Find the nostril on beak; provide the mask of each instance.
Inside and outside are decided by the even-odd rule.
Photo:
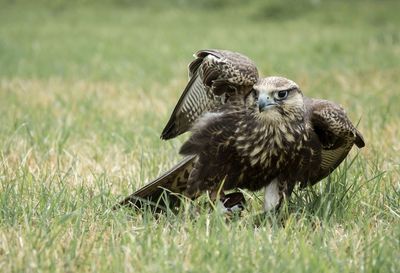
[[[258,99],[258,101],[259,111],[261,112],[263,111],[270,106],[275,105],[276,105],[275,101],[268,96],[264,95],[260,95]]]

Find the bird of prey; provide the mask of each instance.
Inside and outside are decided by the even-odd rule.
[[[193,133],[180,149],[180,154],[185,155],[184,159],[170,170],[134,193],[118,204],[118,206],[129,205],[139,207],[146,201],[172,207],[179,204],[178,194],[193,199],[208,191],[214,196],[221,192],[221,198],[223,202],[235,204],[236,194],[227,199],[222,192],[237,189],[245,189],[256,191],[264,188],[264,211],[270,211],[278,208],[284,198],[288,198],[297,183],[302,187],[313,185],[327,176],[344,160],[354,144],[361,149],[365,145],[362,135],[352,124],[342,107],[330,101],[305,97],[297,84],[291,80],[281,77],[260,78],[254,62],[244,55],[224,50],[202,50],[195,55],[196,59],[189,65],[189,81],[161,135],[161,139],[171,139],[189,130]],[[163,193],[167,195],[167,199],[159,200]]]

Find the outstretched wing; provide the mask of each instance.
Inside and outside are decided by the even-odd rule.
[[[364,140],[362,135],[354,126],[348,118],[343,108],[335,103],[329,101],[317,99],[311,99],[305,98],[305,104],[312,128],[317,135],[321,145],[321,159],[320,170],[316,173],[314,177],[310,178],[310,183],[314,184],[331,173],[345,158],[355,143],[358,148],[361,148],[365,146]]]
[[[137,208],[141,208],[145,205],[149,205],[158,208],[164,208],[168,207],[172,208],[179,205],[180,200],[175,194],[183,194],[188,185],[188,178],[197,160],[195,156],[187,156],[183,160],[159,177],[144,186],[114,206],[114,209],[124,206],[129,206]],[[164,193],[168,198],[169,204],[164,203],[166,200],[162,199]]]
[[[232,93],[246,95],[252,88],[258,79],[258,72],[254,62],[247,57],[239,53],[223,50],[211,50],[201,50],[195,54],[196,59],[189,65],[189,75],[190,79],[179,100],[170,118],[161,135],[161,139],[171,139],[189,130],[194,122],[205,112],[210,111],[227,101]]]

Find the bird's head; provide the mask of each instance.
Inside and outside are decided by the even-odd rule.
[[[257,114],[260,118],[268,120],[272,122],[281,122],[288,121],[286,122],[296,121],[304,117],[304,109],[303,94],[296,83],[286,78],[274,76],[260,79],[253,87],[256,97],[258,109],[256,110]]]

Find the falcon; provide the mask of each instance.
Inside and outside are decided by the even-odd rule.
[[[366,146],[361,134],[350,121],[342,107],[330,101],[305,97],[299,87],[294,81],[281,77],[272,77],[260,78],[254,62],[242,54],[224,50],[203,50],[195,54],[196,59],[189,65],[189,81],[161,135],[161,139],[170,139],[190,130],[192,134],[180,149],[180,154],[185,155],[184,159],[172,168],[119,203],[116,207],[127,205],[140,208],[144,203],[162,207],[178,207],[181,195],[193,199],[208,191],[215,200],[218,195],[221,201],[228,210],[244,201],[243,195],[239,192],[223,195],[226,190],[247,189],[254,192],[264,188],[264,211],[270,211],[278,209],[284,198],[289,198],[297,183],[302,188],[316,184],[335,170],[348,154],[354,144],[359,148]]]

